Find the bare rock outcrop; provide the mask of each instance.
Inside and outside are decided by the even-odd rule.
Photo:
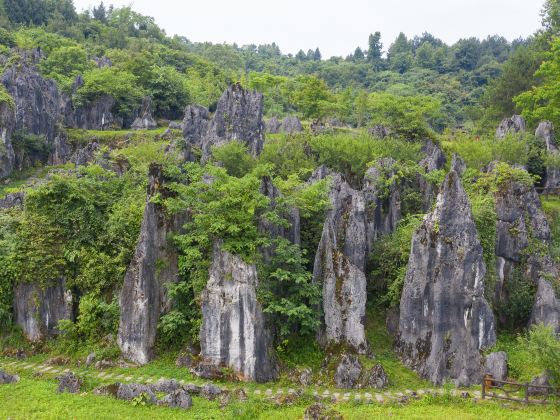
[[[525,121],[522,116],[518,115],[514,115],[510,118],[506,118],[502,120],[496,131],[495,137],[498,139],[502,139],[505,138],[507,134],[524,133],[526,130],[526,125]]]
[[[263,95],[254,91],[247,91],[239,84],[233,84],[225,91],[218,102],[216,111],[202,140],[202,160],[206,159],[210,156],[212,147],[221,145],[231,141],[240,141],[246,145],[253,156],[259,155],[262,150],[264,142],[263,103]]]
[[[190,105],[185,108],[185,113],[182,125],[183,135],[185,141],[183,153],[185,161],[196,161],[200,159],[202,147],[203,139],[206,134],[210,120],[210,114],[207,108],[197,105]]]
[[[180,231],[187,218],[183,214],[168,216],[161,204],[151,202],[152,198],[158,196],[163,199],[173,194],[165,187],[166,179],[159,164],[151,164],[149,174],[149,184],[147,194],[147,200],[139,237],[133,259],[126,273],[120,297],[120,317],[118,337],[118,344],[124,356],[140,364],[145,364],[152,359],[159,316],[169,310],[170,304],[165,284],[178,281],[178,257],[175,247],[169,243],[169,234]]]
[[[2,102],[0,105],[0,179],[8,177],[11,173],[14,167],[15,161],[15,156],[11,141],[11,137],[15,127],[15,111],[10,104],[6,102]]]
[[[546,148],[548,154],[556,157],[560,157],[560,151],[556,144],[554,132],[554,127],[552,123],[548,121],[543,121],[538,126],[535,133],[535,137],[544,141]],[[560,168],[550,167],[546,167],[546,177],[544,186],[546,190],[554,190],[560,188]]]
[[[507,355],[504,351],[492,353],[486,356],[485,365],[485,374],[491,375],[494,379],[503,381],[507,379],[508,373],[508,366],[507,364],[508,360]]]
[[[152,101],[151,97],[147,96],[143,98],[143,99],[139,114],[130,127],[134,130],[151,130],[157,128],[157,124],[152,115]]]
[[[385,139],[385,138],[390,136],[391,134],[390,130],[386,126],[379,124],[373,127],[369,128],[368,129],[368,133],[372,136],[379,139]]]
[[[54,281],[46,287],[33,283],[21,283],[17,285],[14,290],[14,304],[15,322],[22,330],[26,338],[30,341],[38,341],[55,336],[60,332],[57,327],[58,321],[72,318],[72,294],[66,289],[64,280]]]
[[[271,353],[271,338],[261,306],[256,297],[258,282],[256,267],[246,263],[236,256],[222,250],[219,244],[215,244],[207,285],[202,295],[202,324],[200,333],[201,347],[201,358],[206,362],[218,367],[230,367],[242,378],[259,382],[264,382],[274,379],[277,375],[277,369]]]
[[[439,144],[428,140],[424,145],[421,150],[425,155],[425,156],[419,163],[426,173],[438,170],[444,169],[446,162],[446,158]],[[427,212],[432,206],[438,193],[438,187],[427,180],[423,174],[418,174],[417,179],[418,187],[421,192],[423,197],[422,204],[424,212]]]
[[[494,298],[495,307],[503,307],[509,305],[509,298],[513,287],[517,287],[513,277],[520,272],[522,279],[537,290],[531,319],[532,323],[545,322],[560,330],[560,303],[548,278],[558,278],[558,270],[553,263],[549,253],[550,239],[550,226],[542,208],[538,194],[533,186],[514,179],[504,181],[495,194],[496,211],[497,215],[496,230],[497,230],[495,251],[497,267],[497,281]],[[509,321],[504,313],[499,313],[498,318],[503,325]]]
[[[367,234],[366,201],[363,193],[352,188],[340,175],[336,174],[332,180],[330,195],[331,207],[327,215],[314,263],[313,281],[321,285],[323,290],[322,306],[324,314],[319,340],[322,344],[337,343],[347,344],[360,353],[365,353],[367,349],[364,326],[365,321],[366,283],[365,270],[367,254]]]
[[[446,178],[435,208],[425,219],[413,237],[410,257],[400,304],[399,334],[397,339],[396,348],[403,362],[434,383],[440,384],[447,379],[455,380],[458,385],[470,385],[481,380],[483,372],[481,351],[495,343],[496,337],[494,318],[490,307],[484,297],[484,279],[486,272],[481,246],[468,199],[456,172],[451,171]]]
[[[266,133],[271,134],[277,134],[281,132],[282,122],[275,116],[274,116],[268,120],[265,125],[266,129]]]

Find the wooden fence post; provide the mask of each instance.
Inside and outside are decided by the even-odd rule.
[[[486,380],[487,376],[486,375],[483,377],[482,384],[482,391],[481,398],[484,399],[485,399],[486,393]]]

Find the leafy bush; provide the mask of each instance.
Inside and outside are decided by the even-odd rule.
[[[232,141],[223,145],[212,147],[212,155],[215,160],[223,165],[229,175],[236,177],[242,177],[253,169],[256,163],[255,159],[250,154],[247,146],[242,141]]]
[[[548,372],[551,378],[551,384],[555,386],[560,386],[560,336],[555,334],[552,326],[546,326],[540,324],[532,326],[527,337],[519,339],[526,345],[529,352],[533,357],[531,361],[544,371]]]
[[[77,74],[82,74],[92,67],[92,63],[88,60],[86,52],[84,48],[80,46],[67,46],[56,49],[49,54],[48,57],[40,62],[40,69],[45,76],[56,80],[59,85],[64,91],[69,92]]]
[[[76,105],[82,105],[93,102],[105,95],[109,95],[115,99],[115,112],[122,117],[130,117],[133,111],[138,108],[144,93],[138,86],[137,79],[133,74],[123,71],[113,67],[105,67],[91,70],[84,73],[84,85],[78,89],[76,99]]]
[[[3,84],[0,84],[0,104],[4,104],[3,103],[7,104],[9,108],[15,108],[15,103],[13,99],[6,90]]]

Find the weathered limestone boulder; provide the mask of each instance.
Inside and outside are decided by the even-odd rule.
[[[182,389],[178,389],[163,397],[158,403],[159,405],[163,405],[176,408],[186,409],[190,409],[192,406],[192,398],[189,393]]]
[[[59,101],[60,97],[56,82],[52,80],[43,78],[39,73],[36,67],[39,57],[24,54],[17,62],[6,69],[0,80],[14,100],[15,104],[15,130],[22,130],[35,135],[43,136],[46,142],[51,142],[54,138],[56,131],[56,124],[59,119]]]
[[[389,379],[387,374],[385,370],[381,364],[377,363],[370,371],[365,373],[365,379],[364,386],[372,388],[380,389],[384,388],[389,385]]]
[[[208,128],[202,140],[202,159],[205,160],[210,156],[212,146],[218,146],[233,140],[237,141],[244,142],[253,156],[257,156],[262,150],[264,142],[263,103],[263,95],[255,91],[251,92],[246,90],[239,84],[233,84],[222,95],[218,102],[216,111],[208,126]]]
[[[75,394],[80,392],[82,384],[82,380],[71,372],[68,372],[56,378],[59,382],[57,390],[58,393],[62,393],[66,392]]]
[[[113,65],[112,61],[108,57],[104,56],[100,57],[94,57],[92,58],[93,60],[96,64],[98,68],[112,67]]]
[[[550,228],[546,217],[542,209],[540,199],[534,187],[515,180],[509,180],[502,185],[495,194],[497,219],[496,226],[497,231],[495,252],[497,265],[497,280],[494,298],[495,306],[501,306],[508,305],[511,288],[515,287],[514,278],[516,271],[520,271],[524,281],[534,286],[537,290],[531,323],[544,322],[560,329],[560,305],[554,290],[547,277],[557,278],[558,272],[549,255],[550,237]],[[508,320],[505,314],[499,313],[498,318],[502,324],[506,324]],[[529,249],[534,250],[528,254]]]
[[[396,349],[405,364],[419,372],[421,376],[439,385],[446,379],[455,380],[458,385],[468,385],[480,382],[483,372],[481,351],[495,343],[496,338],[494,318],[491,309],[484,297],[484,279],[486,272],[481,246],[468,199],[456,172],[451,171],[447,176],[433,212],[427,215],[422,224],[413,237],[410,257],[400,304],[399,334],[396,344]]]
[[[14,302],[15,322],[22,330],[26,338],[31,341],[39,341],[53,336],[59,333],[57,327],[58,321],[72,318],[72,294],[66,289],[64,280],[59,280],[44,288],[37,284],[31,283],[21,283],[15,286],[14,293]]]
[[[0,198],[0,209],[8,209],[16,207],[22,207],[23,205],[24,200],[25,196],[25,193],[20,191],[20,192],[13,193],[9,194],[2,198]]]
[[[301,123],[298,117],[291,115],[293,116],[288,116],[283,119],[281,129],[282,132],[288,134],[293,134],[298,133],[303,131],[303,128]]]
[[[68,162],[71,153],[69,144],[68,143],[68,134],[64,131],[60,131],[56,135],[52,144],[51,151],[49,155],[48,164],[51,165],[62,165]]]
[[[15,127],[15,110],[7,103],[0,103],[0,179],[8,177],[11,173],[14,167],[15,161],[15,156],[11,141],[11,137]]]
[[[95,154],[100,150],[101,146],[98,142],[93,141],[83,146],[78,146],[74,152],[71,156],[69,160],[77,166],[84,166],[91,162],[95,160]]]
[[[271,354],[271,341],[262,308],[256,297],[258,282],[256,267],[246,263],[238,257],[220,249],[220,244],[215,244],[207,285],[202,295],[202,324],[200,333],[201,349],[201,359],[216,366],[226,366],[231,368],[244,379],[265,382],[275,378],[277,374],[276,366]]]
[[[280,133],[282,125],[282,122],[278,120],[277,116],[273,116],[272,118],[267,121],[265,125],[266,127],[266,133],[272,134],[276,134]]]
[[[508,375],[508,366],[507,364],[508,360],[507,355],[504,351],[489,354],[486,358],[485,363],[485,369],[484,374],[491,375],[494,379],[502,381],[506,380]]]
[[[363,193],[352,188],[340,175],[336,174],[332,180],[330,195],[331,208],[327,214],[321,238],[314,261],[313,281],[323,286],[323,296],[322,305],[324,316],[319,334],[319,341],[324,345],[331,343],[342,343],[350,346],[360,353],[365,353],[367,348],[364,327],[365,320],[366,286],[365,270],[367,257],[367,230],[366,201]]]
[[[139,114],[130,127],[134,130],[151,130],[157,128],[157,124],[152,115],[152,101],[151,97],[147,96],[143,98],[143,99]]]
[[[113,385],[116,387],[116,398],[130,401],[139,396],[143,394],[147,396],[148,400],[153,404],[157,403],[157,398],[155,394],[152,390],[150,385],[136,384],[132,383],[128,384],[122,383],[117,383]]]
[[[512,133],[524,133],[526,130],[526,125],[525,121],[522,116],[518,115],[514,115],[510,118],[503,119],[497,129],[495,137],[498,139],[503,139],[507,134]]]
[[[163,200],[173,194],[165,187],[166,179],[159,164],[151,164],[149,172],[149,184],[147,194],[147,200],[139,237],[134,256],[125,276],[120,298],[120,317],[118,337],[118,344],[124,356],[143,365],[152,359],[156,335],[157,325],[160,315],[169,310],[170,304],[165,284],[178,281],[178,257],[175,247],[169,243],[169,234],[180,231],[186,220],[186,215],[167,216],[162,204],[150,202],[152,198],[158,196]]]
[[[451,169],[456,172],[461,178],[467,169],[466,163],[465,162],[458,154],[454,153],[452,157]]]
[[[351,389],[359,387],[359,382],[362,375],[362,366],[357,357],[353,355],[343,354],[336,368],[334,379],[335,383],[338,388]]]
[[[556,145],[554,133],[554,127],[552,123],[548,121],[543,121],[538,126],[535,133],[535,137],[544,141],[546,146],[547,153],[560,158],[560,151]],[[552,190],[560,188],[560,168],[548,167],[546,169],[546,175],[544,187],[548,190]]]
[[[19,381],[19,376],[9,374],[3,371],[0,371],[0,385],[15,383]]]
[[[382,125],[378,124],[368,129],[368,133],[372,136],[381,139],[383,139],[390,136],[391,134],[390,130],[386,127]]]

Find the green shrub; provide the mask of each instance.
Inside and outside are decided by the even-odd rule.
[[[236,177],[241,177],[251,171],[255,166],[256,162],[249,152],[248,148],[242,141],[231,141],[223,145],[212,147],[212,155],[215,160],[223,165],[229,175]]]
[[[551,378],[551,384],[555,386],[560,386],[560,336],[554,333],[554,328],[551,326],[546,326],[540,324],[532,326],[527,337],[520,338],[520,341],[526,345],[529,352],[532,356],[532,363],[544,371],[548,372]]]

